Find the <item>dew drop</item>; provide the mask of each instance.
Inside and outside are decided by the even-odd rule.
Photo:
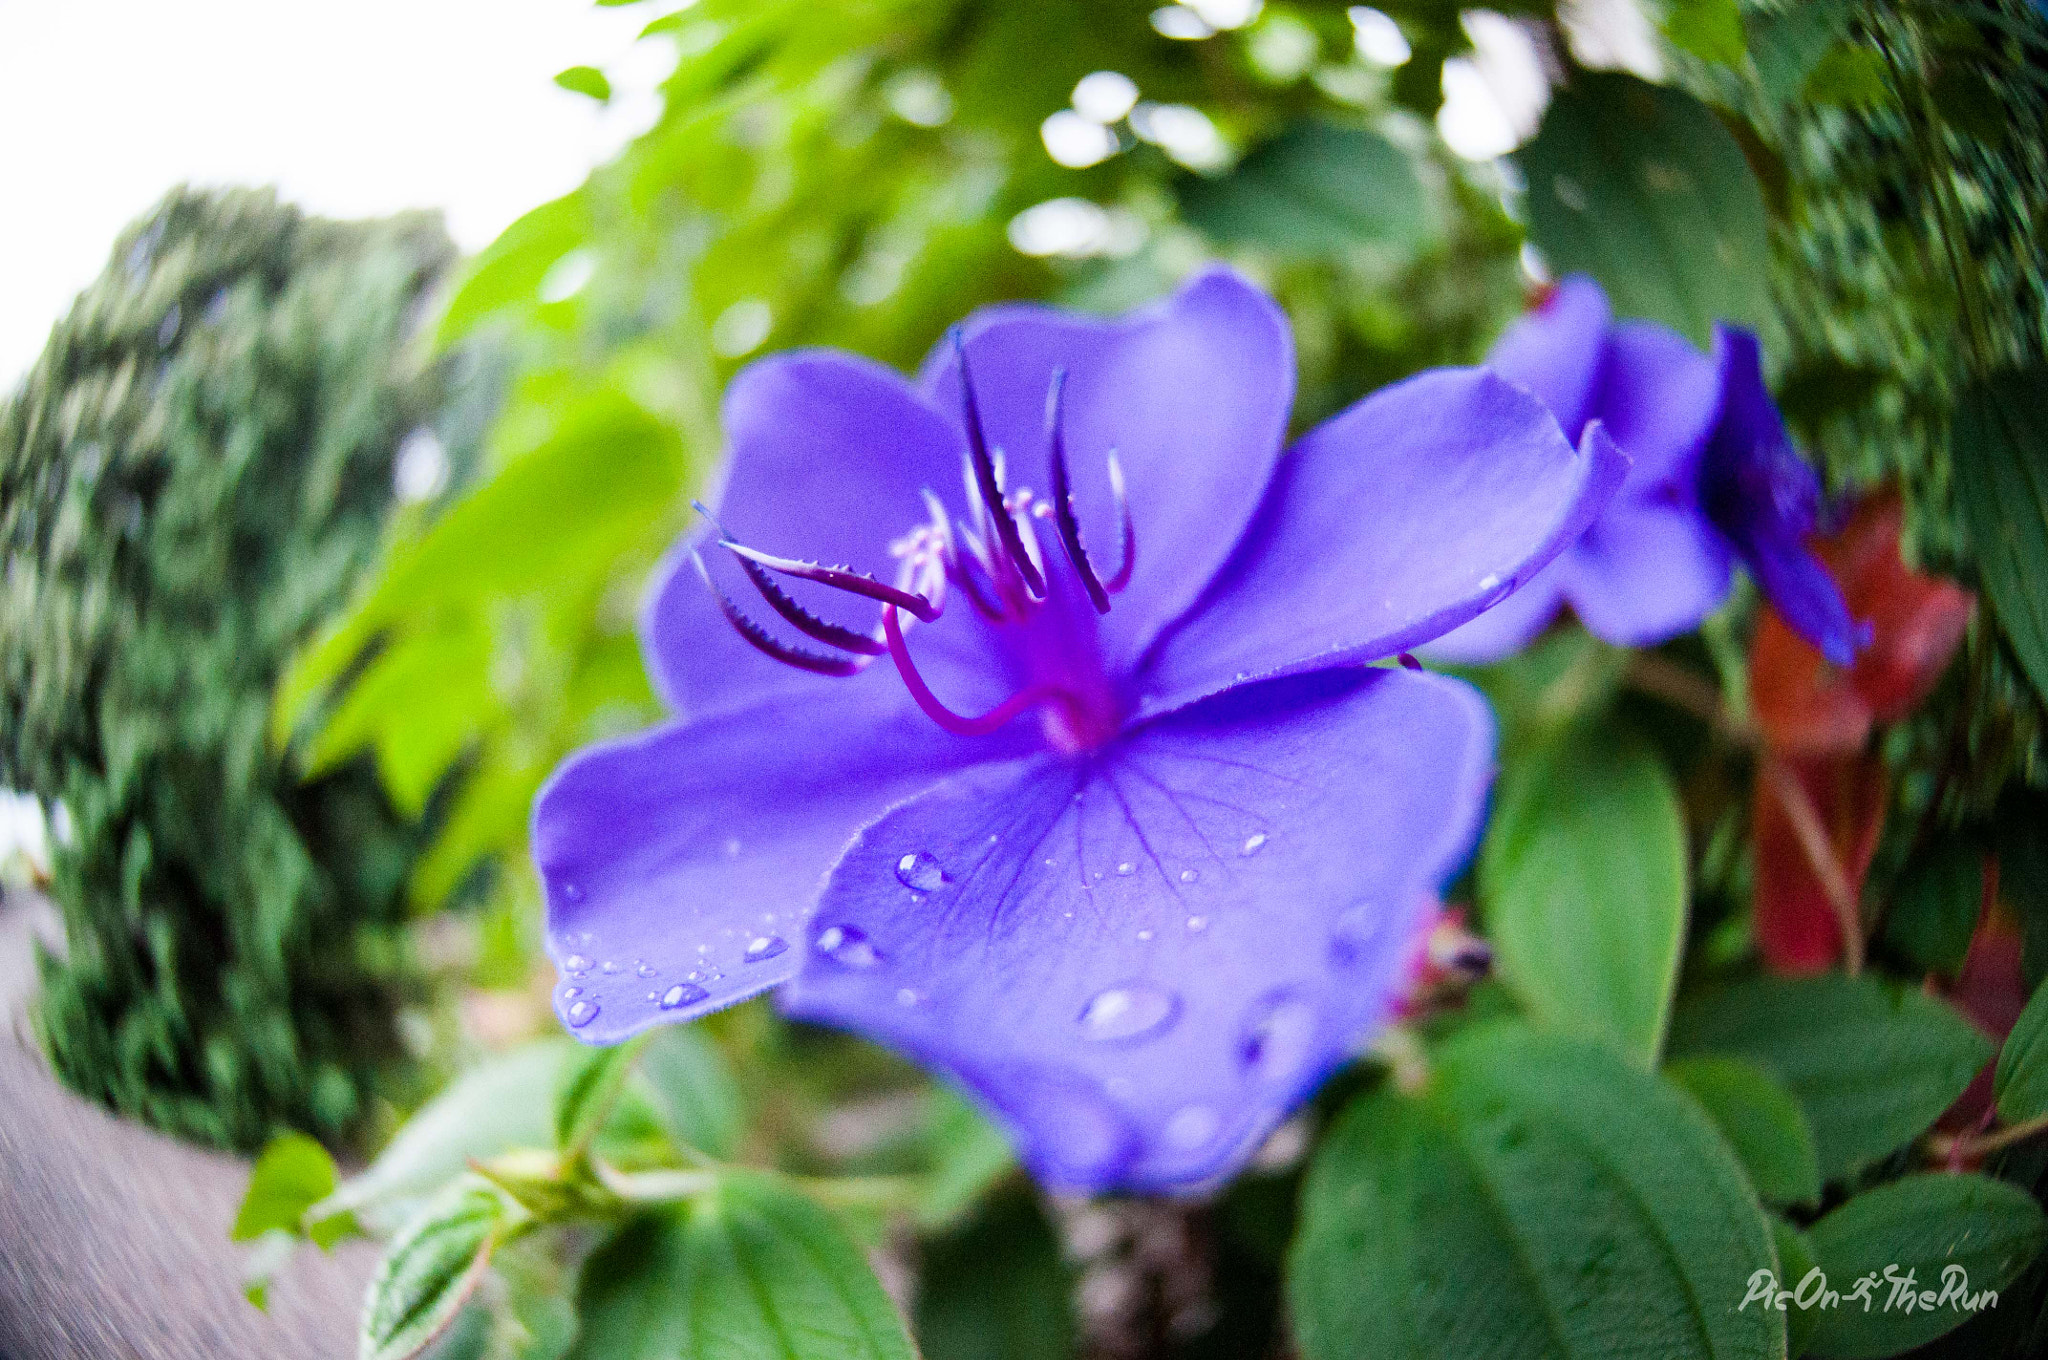
[[[908,988],[902,988],[895,993],[895,1000],[898,1005],[906,1008],[913,1007],[917,1004],[920,998],[915,990]]]
[[[1170,1116],[1163,1129],[1163,1136],[1170,1146],[1187,1151],[1199,1149],[1213,1140],[1221,1125],[1221,1117],[1214,1108],[1204,1105],[1191,1105],[1182,1108]]]
[[[920,851],[903,855],[895,866],[896,877],[905,887],[922,892],[936,891],[950,881],[935,857],[928,852]]]
[[[1110,988],[1098,993],[1085,1004],[1078,1018],[1085,1038],[1100,1041],[1129,1039],[1158,1030],[1170,1023],[1178,1011],[1179,1003],[1174,993],[1143,983]]]
[[[1517,584],[1512,576],[1504,580],[1496,574],[1489,574],[1478,582],[1478,589],[1488,592],[1480,607],[1482,611],[1489,610],[1498,605],[1512,593]]]
[[[574,903],[581,901],[584,895],[583,890],[580,885],[568,881],[564,881],[558,884],[558,891],[565,902]]]
[[[817,935],[814,945],[818,951],[842,966],[860,969],[870,968],[880,962],[880,956],[866,936],[858,927],[849,925],[835,925],[826,928]]]
[[[1249,836],[1241,845],[1240,852],[1242,856],[1248,857],[1257,853],[1267,844],[1268,838],[1266,833],[1260,832]]]
[[[563,1000],[574,1000],[582,994],[582,988],[573,985],[563,988],[560,994]]]
[[[788,945],[780,936],[764,935],[753,938],[745,948],[743,957],[746,962],[752,963],[775,957],[786,951]]]
[[[724,842],[723,851],[727,858],[737,858],[742,851],[742,842],[737,838],[729,838]]]
[[[582,954],[571,954],[563,960],[563,968],[573,974],[580,974],[588,971],[592,966],[592,961]]]
[[[1186,919],[1186,929],[1192,933],[1200,933],[1206,930],[1209,923],[1207,917],[1200,915],[1193,915]]]
[[[1136,937],[1140,942],[1149,941],[1154,937],[1154,931],[1149,928],[1139,929]]]
[[[1119,876],[1128,876],[1133,873],[1135,867],[1133,863],[1127,861],[1121,862],[1116,866],[1116,871]]]
[[[600,971],[608,975],[616,975],[622,971],[622,965],[615,960],[606,960],[600,964]]]
[[[1253,1005],[1248,1015],[1239,1044],[1239,1057],[1250,1075],[1262,1080],[1285,1081],[1297,1075],[1309,1060],[1317,1028],[1317,1014],[1310,1004],[1297,994],[1284,989],[1267,995]]]
[[[638,976],[644,979],[653,979],[657,974],[657,970],[644,961],[636,961],[635,972]]]
[[[597,1003],[585,1000],[577,1000],[568,1007],[565,1017],[571,1027],[579,1028],[587,1024],[599,1014],[599,1007]]]
[[[1184,884],[1191,884],[1197,881],[1199,876],[1198,872],[1193,869],[1184,869],[1178,874],[1179,881]]]
[[[692,1005],[707,999],[708,993],[704,988],[688,983],[676,983],[661,995],[659,1004],[664,1009],[674,1009],[687,1005]]]

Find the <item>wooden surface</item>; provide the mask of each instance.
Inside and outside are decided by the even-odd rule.
[[[27,1016],[35,985],[33,938],[55,930],[53,915],[42,901],[15,892],[0,900],[0,1358],[7,1360],[256,1360],[343,1360],[354,1355],[354,1320],[375,1256],[366,1243],[346,1243],[330,1256],[302,1249],[270,1289],[268,1314],[251,1307],[241,1293],[241,1250],[226,1237],[248,1176],[246,1162],[189,1147],[114,1117],[58,1085],[37,1050]]]

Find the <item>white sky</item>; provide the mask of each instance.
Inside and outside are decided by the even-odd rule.
[[[661,53],[631,44],[639,29],[674,2],[597,9],[587,0],[347,0],[0,0],[0,389],[12,388],[76,293],[98,274],[120,229],[176,183],[276,185],[290,201],[327,216],[371,216],[411,207],[440,207],[458,244],[476,250],[527,209],[570,189],[644,123]],[[616,100],[610,111],[552,85],[555,72],[578,63],[605,67],[641,97]]]

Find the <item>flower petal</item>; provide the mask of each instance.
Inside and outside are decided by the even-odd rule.
[[[1429,660],[1443,664],[1471,666],[1492,664],[1520,651],[1545,630],[1564,607],[1561,563],[1555,560],[1494,607],[1418,649]]]
[[[1486,366],[1534,394],[1554,415],[1568,437],[1576,440],[1585,422],[1597,414],[1594,401],[1601,374],[1611,313],[1605,294],[1590,277],[1575,274],[1560,282],[1543,301],[1508,327],[1487,355]]]
[[[1701,450],[1715,416],[1720,397],[1720,380],[1713,360],[1675,332],[1647,321],[1624,321],[1610,331],[1594,412],[1617,445],[1633,462],[1626,490],[1632,493],[1666,485],[1683,486],[1690,497]]]
[[[1746,330],[1717,324],[1715,337],[1722,396],[1716,424],[1704,451],[1701,472],[1701,501],[1709,516],[1752,572],[1765,596],[1791,626],[1837,665],[1848,666],[1858,645],[1858,631],[1839,590],[1826,568],[1804,544],[1817,521],[1821,489],[1816,473],[1798,456],[1762,378],[1758,339]]]
[[[1144,684],[1143,710],[1157,712],[1243,680],[1377,658],[1429,642],[1497,604],[1583,533],[1626,473],[1627,462],[1595,424],[1589,425],[1584,448],[1574,452],[1545,408],[1526,392],[1484,369],[1433,370],[1370,396],[1303,437],[1285,458],[1258,518],[1204,601],[1164,642]]]
[[[1127,668],[1166,625],[1186,611],[1225,560],[1258,506],[1283,444],[1294,385],[1292,338],[1285,317],[1269,297],[1234,272],[1218,268],[1198,273],[1165,301],[1112,321],[1032,306],[1006,306],[979,312],[963,325],[963,342],[989,443],[1005,452],[1006,486],[1047,494],[1050,482],[1045,412],[1052,371],[1065,367],[1065,444],[1085,546],[1104,576],[1117,569],[1119,529],[1106,471],[1106,455],[1115,450],[1125,474],[1137,544],[1135,574],[1100,627],[1111,673]],[[951,346],[939,346],[919,379],[926,396],[962,420],[962,380]]]
[[[736,713],[679,723],[581,752],[558,769],[535,801],[532,837],[534,859],[548,900],[548,950],[563,975],[555,1008],[576,1036],[590,1042],[614,1042],[654,1023],[689,1019],[785,981],[798,962],[803,921],[828,867],[859,826],[895,802],[976,760],[1014,758],[1032,733],[965,740],[947,735],[903,702],[894,676],[875,673],[844,682],[836,703],[789,695]]]
[[[1620,496],[1552,569],[1561,575],[1564,594],[1589,631],[1605,641],[1630,648],[1651,645],[1693,630],[1728,596],[1732,566],[1726,545],[1695,506]]]
[[[1387,1016],[1407,986],[1438,889],[1467,854],[1479,825],[1492,754],[1492,719],[1476,691],[1444,677],[1350,667],[1240,690],[1141,728],[1088,759],[1049,756],[963,773],[890,812],[864,831],[834,869],[812,923],[812,951],[783,1001],[792,1014],[856,1029],[941,1069],[991,1106],[1015,1133],[1024,1160],[1049,1184],[1146,1190],[1197,1184],[1228,1173]]]
[[[957,430],[897,373],[868,360],[832,351],[793,351],[759,360],[733,377],[721,408],[729,451],[716,507],[719,521],[740,541],[773,553],[854,567],[893,582],[889,543],[929,517],[920,489],[956,487],[964,451]],[[834,681],[774,662],[744,642],[726,621],[689,560],[692,549],[702,550],[715,578],[752,618],[780,625],[706,525],[683,538],[657,571],[641,620],[647,666],[660,695],[676,711],[705,716],[781,692],[827,693]],[[876,609],[829,590],[788,582],[790,592],[820,615],[864,630],[873,625]]]

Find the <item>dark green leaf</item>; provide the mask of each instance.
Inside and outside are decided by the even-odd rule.
[[[1893,891],[1883,928],[1883,942],[1890,951],[1926,970],[1952,974],[1961,967],[1983,906],[1983,851],[1967,840],[1948,840],[1910,860]]]
[[[2003,1043],[1995,1070],[1995,1086],[1998,1114],[2009,1123],[2018,1123],[2048,1115],[2048,983],[2037,988]]]
[[[917,1215],[921,1225],[940,1228],[959,1219],[978,1198],[1016,1166],[1010,1142],[1001,1130],[953,1092],[939,1089],[932,1097],[931,1138],[934,1148],[932,1166],[921,1189]]]
[[[609,80],[601,70],[587,65],[578,65],[559,72],[554,78],[554,83],[564,89],[587,96],[600,103],[608,103],[612,92]]]
[[[1190,179],[1180,190],[1185,217],[1226,246],[1256,246],[1292,256],[1340,256],[1364,244],[1412,250],[1427,236],[1428,220],[1422,188],[1410,158],[1392,143],[1370,130],[1310,120],[1298,123],[1250,153],[1228,174],[1216,179]]]
[[[1812,1323],[1814,1351],[1843,1360],[1894,1355],[1929,1341],[1968,1320],[1973,1311],[1958,1295],[2003,1288],[2035,1258],[2048,1236],[2048,1220],[2030,1195],[2017,1187],[1979,1174],[1917,1174],[1856,1196],[1815,1223],[1809,1234],[1814,1257],[1842,1298],[1840,1305],[1816,1310]],[[1873,1281],[1868,1304],[1852,1296],[1861,1281]],[[1910,1300],[1907,1285],[1892,1282],[1912,1276]]]
[[[359,1339],[360,1360],[405,1360],[420,1353],[447,1327],[477,1287],[507,1213],[505,1203],[496,1192],[463,1182],[434,1199],[392,1241],[371,1284],[365,1303]]]
[[[1676,46],[1704,60],[1731,67],[1739,67],[1746,53],[1746,40],[1738,0],[1668,0],[1662,25],[1667,38]]]
[[[556,1146],[571,1157],[586,1151],[618,1101],[644,1041],[640,1037],[614,1046],[585,1050],[556,1094],[554,1109],[554,1135]]]
[[[302,1134],[286,1133],[271,1140],[256,1160],[244,1198],[230,1233],[231,1241],[249,1241],[277,1228],[299,1235],[306,1210],[332,1193],[336,1184],[336,1169],[332,1158],[318,1142]]]
[[[1605,287],[1618,314],[1662,321],[1705,345],[1716,319],[1755,327],[1769,315],[1767,222],[1761,190],[1738,144],[1709,109],[1681,91],[1613,73],[1582,74],[1553,102],[1535,139],[1516,156],[1528,182],[1529,234],[1557,274],[1588,273]]]
[[[743,1125],[744,1108],[740,1089],[722,1051],[697,1026],[667,1025],[650,1035],[641,1054],[638,1077],[659,1122],[672,1139],[716,1158],[729,1158],[736,1150]]]
[[[1884,59],[1878,52],[1858,44],[1844,43],[1833,48],[1816,64],[1806,82],[1804,96],[1808,102],[1818,105],[1854,108],[1868,108],[1892,102],[1895,97]]]
[[[1680,954],[1686,909],[1686,858],[1684,828],[1676,790],[1653,750],[1609,727],[1577,726],[1510,764],[1501,783],[1497,809],[1482,850],[1480,882],[1488,934],[1498,949],[1501,972],[1540,1023],[1601,1040],[1644,1067],[1654,1064],[1663,1038]]]
[[[2048,369],[2038,368],[1996,376],[1965,395],[1955,416],[1952,450],[1958,497],[1989,600],[2004,634],[2039,694],[2048,699]]]
[[[1030,1195],[1002,1195],[962,1230],[923,1244],[915,1330],[924,1360],[1066,1360],[1074,1353],[1071,1298],[1073,1281],[1048,1224]]]
[[[1370,1356],[1401,1360],[1602,1355],[1768,1357],[1785,1354],[1781,1315],[1736,1308],[1751,1272],[1774,1261],[1769,1231],[1737,1163],[1692,1102],[1603,1048],[1509,1023],[1474,1026],[1446,1045],[1426,1086],[1413,1096],[1385,1086],[1351,1104],[1316,1155],[1303,1191],[1303,1223],[1289,1258],[1288,1290],[1295,1337],[1307,1360]]]
[[[704,1198],[632,1220],[595,1251],[584,1266],[578,1292],[582,1326],[573,1356],[586,1360],[909,1360],[914,1352],[901,1320],[859,1251],[827,1213],[780,1182],[766,1176],[735,1174]]]
[[[1673,1021],[1671,1048],[1674,1054],[1721,1054],[1747,1058],[1781,1082],[1798,1100],[1813,1128],[1823,1181],[1832,1181],[1883,1157],[1922,1132],[1952,1103],[1992,1054],[1988,1041],[1948,1004],[1910,988],[1871,977],[1827,974],[1798,979],[1760,977],[1683,1000]]]
[[[1846,28],[1853,11],[1853,0],[1800,0],[1796,3],[1754,15],[1750,22],[1750,49],[1764,92],[1774,103],[1788,103],[1800,94],[1812,72]]]
[[[1752,1184],[1764,1199],[1783,1204],[1813,1204],[1820,1199],[1821,1183],[1812,1132],[1796,1101],[1774,1079],[1749,1062],[1734,1058],[1701,1057],[1673,1061],[1664,1074],[1694,1097],[1717,1126],[1749,1174]]]
[[[1810,1242],[1805,1233],[1784,1219],[1772,1216],[1770,1220],[1778,1262],[1776,1278],[1780,1288],[1796,1291],[1817,1267]],[[1809,1347],[1814,1324],[1814,1312],[1808,1308],[1788,1308],[1785,1312],[1788,1336],[1788,1353],[1793,1356],[1803,1355]]]

